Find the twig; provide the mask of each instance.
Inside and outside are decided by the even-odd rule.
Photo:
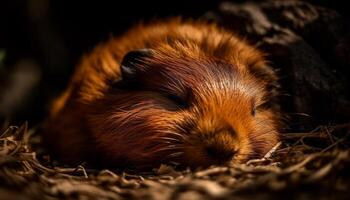
[[[319,138],[323,139],[327,138],[327,135],[323,132],[316,132],[312,133],[308,132],[301,132],[299,133],[283,133],[282,135],[282,139],[286,140],[287,139],[296,139],[300,138],[299,139],[303,137],[306,138]]]
[[[257,163],[266,161],[271,158],[272,154],[283,144],[280,142],[278,142],[274,147],[270,149],[270,151],[266,153],[264,157],[260,159],[254,159],[250,160],[245,164],[250,165],[254,163]]]
[[[317,157],[317,154],[312,154],[310,155],[303,160],[303,161],[299,163],[289,167],[282,171],[285,173],[290,173],[300,169],[310,162],[311,161]]]
[[[321,151],[321,153],[328,151],[328,150],[337,145],[345,140],[346,139],[342,138],[338,140],[337,141],[326,148]]]

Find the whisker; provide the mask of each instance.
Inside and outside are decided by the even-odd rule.
[[[168,140],[172,141],[181,142],[180,140],[175,138],[169,137],[157,137],[164,140]]]
[[[187,132],[183,127],[176,125],[177,128],[184,132]]]
[[[306,117],[312,117],[312,116],[306,113],[283,113],[289,115],[294,115]]]
[[[180,163],[174,161],[170,161],[167,163],[175,165],[180,165]]]
[[[176,153],[169,154],[167,157],[171,158],[176,157],[178,157],[182,155],[183,154],[185,153],[183,152],[174,152]]]
[[[272,129],[270,130],[265,132],[261,134],[254,135],[253,137],[249,137],[250,140],[253,140],[257,138],[271,133],[275,131],[276,132],[278,131],[274,129]]]
[[[158,150],[154,152],[157,152],[161,151],[172,150],[183,149],[183,147],[179,146],[176,146],[172,147],[165,147],[160,149],[156,149]]]
[[[179,133],[169,131],[165,131],[162,133],[173,135],[180,137],[183,141],[188,142],[189,140],[188,141],[188,136],[179,134]]]
[[[178,133],[171,131],[162,131],[162,133],[167,134],[175,135],[180,137],[183,138],[184,138],[184,136]]]
[[[257,123],[255,124],[257,125],[261,125],[259,124],[269,121],[273,121],[270,119],[264,119],[266,120],[261,120]]]

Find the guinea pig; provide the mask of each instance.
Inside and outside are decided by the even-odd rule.
[[[64,162],[75,164],[85,161],[108,167],[122,167],[144,169],[156,167],[163,163],[170,163],[194,168],[215,165],[228,165],[245,162],[250,159],[263,157],[279,140],[279,129],[281,116],[276,98],[277,94],[277,76],[265,59],[263,53],[235,34],[224,30],[214,24],[177,18],[137,25],[120,37],[113,38],[106,42],[97,46],[91,53],[83,57],[76,69],[68,86],[64,93],[54,101],[50,109],[50,115],[45,126],[45,137],[47,145],[58,158]]]

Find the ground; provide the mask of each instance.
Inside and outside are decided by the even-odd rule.
[[[346,199],[350,194],[349,188],[350,184],[350,150],[348,141],[350,134],[350,124],[331,126],[321,126],[309,133],[284,133],[282,142],[273,148],[264,158],[257,160],[251,160],[244,164],[231,167],[215,166],[205,169],[192,170],[187,169],[178,171],[171,166],[163,165],[149,172],[123,172],[112,168],[100,170],[85,168],[81,165],[73,168],[60,166],[37,158],[40,150],[37,145],[41,136],[36,134],[34,128],[28,128],[27,122],[19,127],[11,126],[4,128],[0,140],[0,197],[4,199],[59,199],[63,198],[76,199],[187,199],[279,199],[283,197],[294,199],[308,199],[312,198],[325,199]]]

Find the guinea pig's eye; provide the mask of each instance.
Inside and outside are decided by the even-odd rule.
[[[176,95],[172,94],[167,94],[166,97],[170,100],[176,104],[180,107],[183,108],[187,108],[188,106],[188,102],[182,98]]]
[[[256,105],[256,110],[266,110],[271,108],[271,102],[265,102],[261,104],[257,106]]]

